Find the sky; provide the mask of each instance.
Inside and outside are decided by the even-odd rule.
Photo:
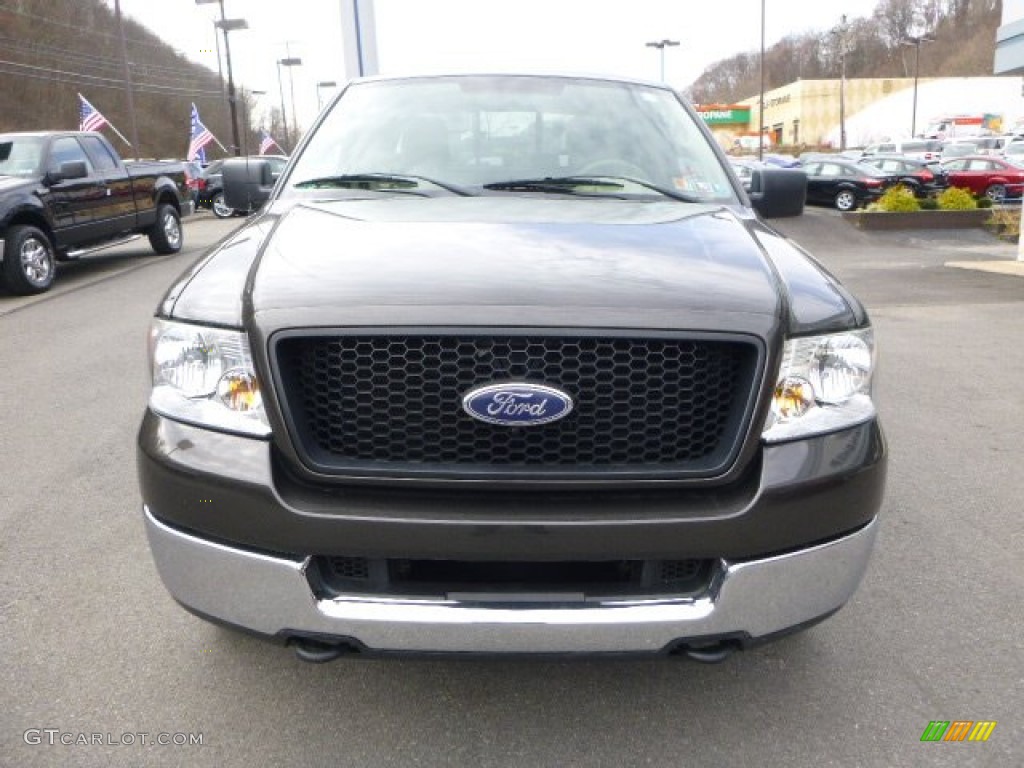
[[[384,74],[475,70],[609,74],[656,81],[660,78],[660,52],[644,43],[668,39],[681,43],[664,51],[665,80],[677,89],[689,85],[708,65],[737,53],[759,49],[761,3],[756,0],[374,0],[380,72]],[[308,126],[318,111],[318,82],[345,82],[339,0],[223,0],[227,18],[246,18],[250,29],[229,33],[235,85],[268,92],[259,98],[256,113],[282,104],[276,61],[287,56],[302,58],[302,66],[292,68],[298,124]],[[195,61],[217,70],[213,20],[220,17],[217,4],[198,5],[193,0],[121,0],[122,12],[160,35],[166,42]],[[764,0],[767,45],[789,34],[829,29],[845,14],[852,18],[871,15],[879,0]],[[291,121],[292,104],[287,68],[283,78],[284,100]],[[325,101],[333,89],[322,88],[319,94]]]

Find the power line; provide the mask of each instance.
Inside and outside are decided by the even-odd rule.
[[[0,60],[0,64],[7,67],[33,71],[39,73],[45,72],[67,78],[66,82],[73,82],[104,87],[104,83],[113,83],[105,87],[123,88],[123,79],[97,76],[46,67],[36,66],[5,60]],[[223,96],[219,90],[202,91],[194,89],[163,85],[152,83],[140,83],[132,86],[150,93],[160,93],[205,96]],[[24,76],[34,76],[29,73],[24,73]],[[35,75],[40,78],[46,77],[42,75]]]
[[[8,6],[0,5],[0,12],[5,12],[10,14],[32,19],[48,24],[74,30],[78,33],[82,33],[82,26],[58,21],[24,11],[16,10]],[[149,42],[127,37],[126,41],[134,45],[145,46],[162,50],[172,50],[175,54],[185,57],[184,53],[163,42]],[[87,31],[93,36],[116,41],[120,38],[115,35],[102,32],[95,28],[88,28]],[[113,13],[110,19],[113,23]]]
[[[94,66],[116,68],[120,64],[114,59],[65,49],[38,43],[30,42],[0,35],[0,44],[23,53],[48,56],[69,62],[82,63],[89,63]],[[130,62],[132,68],[140,73],[159,72],[166,72],[168,76],[181,76],[181,67],[175,67],[135,62]],[[207,75],[211,78],[216,77],[211,70]]]
[[[7,68],[0,61],[0,74],[15,75],[19,77],[45,81],[51,83],[81,86],[85,85],[91,88],[97,88],[119,90],[123,90],[123,84],[115,85],[96,83],[83,82],[72,77],[68,77],[21,72]],[[193,99],[197,101],[206,99],[219,101],[223,98],[220,92],[210,95],[210,92],[201,92],[197,94],[192,92],[186,93],[169,93],[165,91],[155,91],[135,87],[136,92],[168,96],[176,98]]]

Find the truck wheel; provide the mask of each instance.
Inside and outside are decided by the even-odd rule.
[[[180,218],[176,209],[172,205],[164,203],[158,206],[156,222],[148,232],[149,240],[154,251],[160,254],[168,254],[175,253],[181,250],[183,239]]]
[[[218,191],[213,197],[211,203],[212,211],[216,217],[222,219],[229,218],[235,215],[236,211],[225,204],[223,191]]]
[[[835,196],[835,207],[841,211],[852,211],[856,206],[857,202],[855,194],[849,190],[842,190]]]
[[[43,232],[35,227],[24,225],[7,229],[4,259],[1,265],[3,281],[8,289],[15,294],[26,295],[44,292],[50,288],[54,280],[56,268],[53,247],[48,238]]]

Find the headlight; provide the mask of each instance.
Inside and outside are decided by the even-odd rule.
[[[153,382],[149,405],[152,410],[168,417],[206,427],[261,437],[269,436],[271,432],[263,406],[259,382],[253,366],[251,353],[246,333],[242,332],[203,327],[157,319],[153,323],[150,334],[150,352]]]
[[[776,442],[834,431],[868,421],[876,415],[871,390],[875,356],[873,333],[870,328],[838,334],[792,339],[785,343],[782,361],[770,411],[762,437],[767,442]]]

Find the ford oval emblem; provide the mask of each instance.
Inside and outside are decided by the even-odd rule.
[[[463,399],[463,410],[473,418],[484,422],[503,426],[522,427],[542,425],[561,419],[573,410],[573,399],[564,392],[552,387],[521,382],[510,382],[479,387],[468,392]]]

